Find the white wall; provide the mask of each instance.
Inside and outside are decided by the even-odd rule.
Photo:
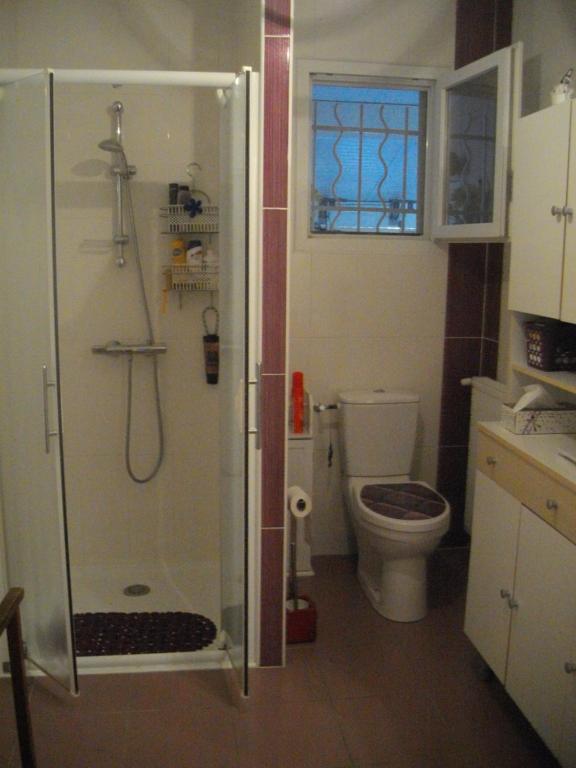
[[[436,472],[444,334],[447,252],[429,240],[353,238],[346,237],[312,242],[301,230],[292,232],[294,245],[290,257],[290,370],[304,370],[306,385],[317,401],[333,401],[339,391],[349,388],[405,388],[421,393],[422,398],[415,475],[434,484]],[[300,58],[444,67],[452,67],[455,18],[455,0],[410,0],[400,3],[393,0],[295,0],[295,66]],[[342,500],[336,413],[332,411],[316,417],[314,510],[312,522],[314,554],[346,553],[352,548],[350,531]],[[296,146],[292,168],[293,180],[307,172],[305,160]],[[336,449],[333,467],[327,467],[327,448],[331,439]]]
[[[232,3],[225,0],[66,0],[4,0],[0,5],[0,65],[6,67],[30,67],[185,70],[225,71],[238,68],[243,64],[257,65],[259,61],[259,5],[257,0],[242,0]]]
[[[512,38],[514,42],[520,41],[524,42],[524,58],[523,107],[526,114],[550,105],[549,91],[557,84],[564,73],[571,67],[576,68],[576,3],[572,0],[514,0],[513,9],[513,27]]]

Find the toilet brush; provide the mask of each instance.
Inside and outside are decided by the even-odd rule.
[[[313,601],[306,595],[299,596],[298,591],[297,566],[297,528],[298,522],[297,518],[292,518],[290,528],[290,560],[286,624],[286,642],[289,644],[315,641],[316,635],[317,613]]]
[[[288,599],[292,602],[292,606],[294,611],[298,610],[298,591],[297,568],[297,553],[296,530],[296,521],[292,519],[292,523],[290,527],[291,532],[290,551],[290,565],[289,590]]]

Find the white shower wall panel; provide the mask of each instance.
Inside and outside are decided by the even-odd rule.
[[[170,295],[166,314],[161,314],[162,266],[170,261],[170,236],[161,235],[158,208],[167,203],[168,182],[187,183],[186,165],[194,160],[203,166],[195,181],[217,201],[218,109],[213,93],[180,88],[56,86],[55,117],[57,248],[62,401],[67,499],[72,566],[111,567],[120,565],[166,563],[175,567],[189,561],[219,562],[218,500],[218,387],[207,385],[204,378],[201,311],[209,301],[209,294],[186,295],[180,310],[176,295]],[[147,335],[133,255],[129,248],[126,268],[117,268],[113,243],[114,184],[107,171],[113,156],[98,149],[98,142],[111,135],[110,104],[117,99],[123,102],[124,145],[129,162],[138,168],[131,184],[147,290],[156,338],[168,344],[168,353],[158,359],[166,439],[166,457],[157,478],[142,486],[129,479],[124,464],[127,370],[126,360],[92,354],[91,346],[113,340],[144,340]],[[134,359],[133,457],[136,473],[146,473],[155,462],[157,439],[150,359]]]

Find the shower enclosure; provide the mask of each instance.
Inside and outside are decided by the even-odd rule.
[[[246,691],[250,628],[256,624],[254,601],[247,605],[256,566],[249,548],[257,502],[258,318],[255,208],[256,200],[257,76],[247,71],[236,77],[227,73],[37,72],[0,71],[0,185],[3,214],[0,225],[0,473],[5,541],[6,584],[25,587],[23,622],[29,660],[74,692],[78,685],[72,614],[124,612],[201,614],[218,626],[218,639],[205,652],[80,658],[79,669],[97,664],[127,670],[132,659],[140,666],[217,665],[228,657]],[[198,160],[207,173],[192,183],[219,205],[219,231],[208,234],[204,245],[219,253],[219,293],[168,291],[167,307],[162,300],[169,276],[171,235],[165,235],[160,209],[168,204],[168,184],[185,179],[185,168]],[[139,172],[130,182],[142,270],[154,332],[147,330],[139,294],[138,258],[131,243],[124,246],[125,267],[118,270],[113,232],[115,212],[113,168],[118,158],[96,147],[110,131],[110,103],[120,100],[124,106],[124,150]],[[129,358],[132,374],[132,440],[134,475],[145,478],[158,455],[157,393],[147,354],[94,354],[92,347],[120,339],[128,345],[141,340],[166,342],[165,354],[156,357],[165,431],[164,457],[158,472],[145,483],[134,483],[123,466]],[[219,385],[205,383],[201,315],[208,303],[218,303],[221,320]],[[133,596],[129,588],[140,585],[148,588]]]

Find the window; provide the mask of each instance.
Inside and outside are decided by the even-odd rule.
[[[423,231],[428,85],[369,77],[339,77],[324,75],[312,75],[311,89],[312,105],[310,232],[314,234],[386,234],[421,235]]]

